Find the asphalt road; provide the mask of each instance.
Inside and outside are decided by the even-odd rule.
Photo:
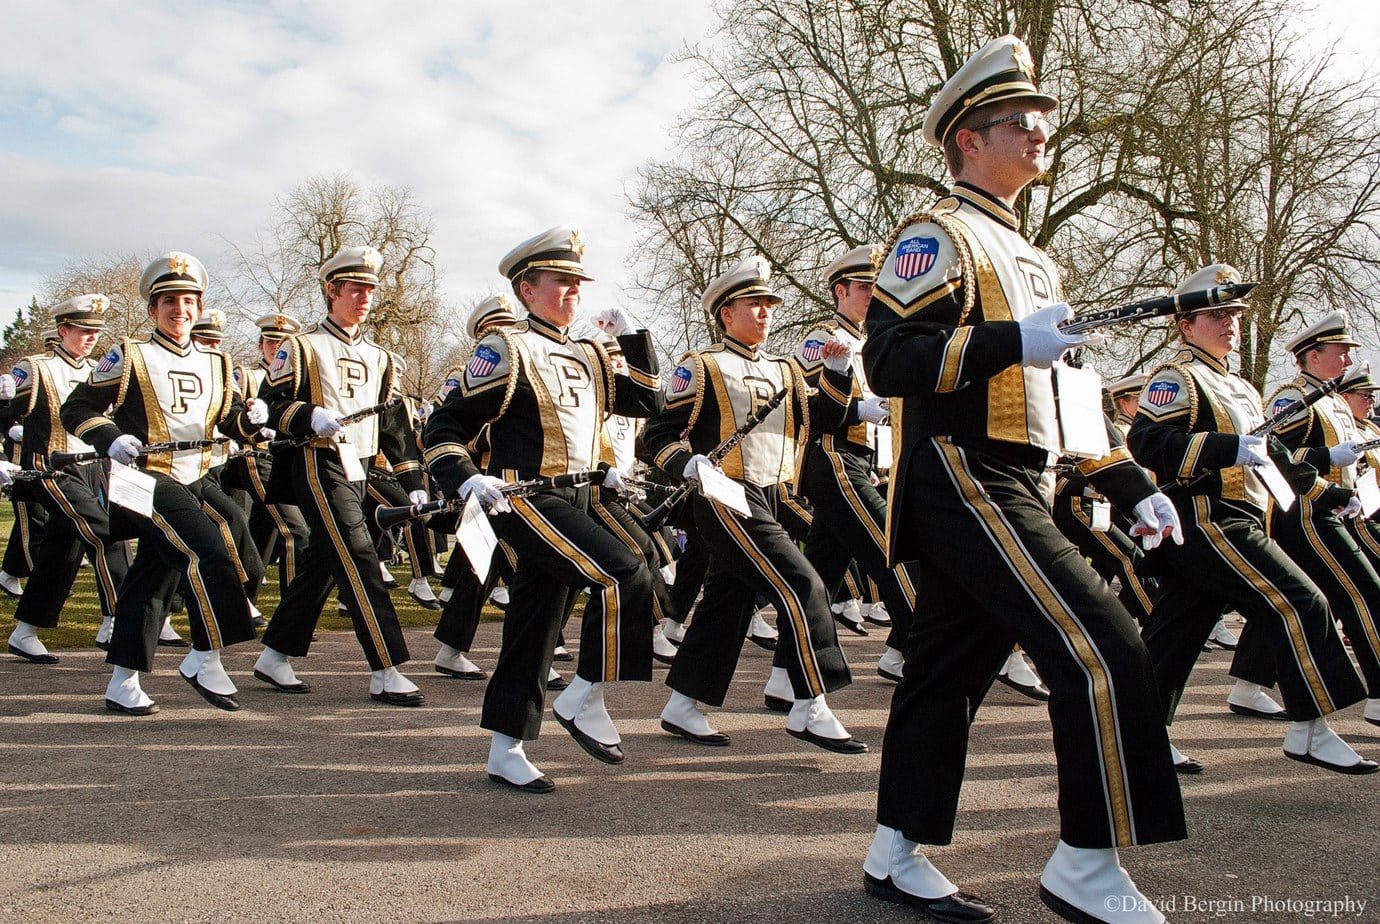
[[[874,901],[861,891],[861,862],[871,839],[880,743],[892,687],[874,674],[882,636],[843,638],[857,680],[829,699],[851,732],[875,746],[871,754],[846,758],[813,748],[786,735],[783,717],[760,708],[770,656],[747,644],[729,700],[713,721],[734,737],[731,748],[711,749],[670,737],[656,723],[668,691],[661,682],[617,685],[606,698],[625,738],[626,764],[612,768],[589,759],[553,721],[527,752],[558,783],[554,794],[534,797],[498,787],[482,772],[489,738],[476,727],[483,684],[445,678],[430,671],[436,644],[425,629],[409,629],[407,638],[417,659],[408,672],[426,692],[427,705],[406,710],[369,701],[366,667],[350,632],[326,632],[298,670],[316,689],[306,697],[277,693],[249,676],[258,644],[242,644],[225,655],[245,708],[234,715],[210,708],[175,673],[180,653],[167,652],[145,685],[163,711],[141,720],[105,712],[105,668],[96,649],[64,651],[55,668],[0,659],[0,921],[433,921],[892,922],[923,919],[918,913]],[[1204,654],[1172,734],[1179,748],[1208,765],[1203,775],[1183,779],[1191,836],[1186,842],[1123,851],[1123,861],[1145,893],[1160,900],[1173,921],[1380,921],[1375,842],[1380,775],[1347,778],[1285,760],[1280,753],[1283,725],[1231,716],[1225,708],[1227,653]],[[1035,897],[1038,875],[1057,837],[1056,794],[1046,709],[1000,686],[992,692],[975,729],[955,844],[930,854],[952,880],[995,905],[1003,922],[1056,921]],[[1333,725],[1365,755],[1380,758],[1380,730],[1363,722],[1357,705],[1336,718]],[[500,626],[484,624],[475,660],[492,666]]]

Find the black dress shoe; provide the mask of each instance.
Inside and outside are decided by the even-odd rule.
[[[656,653],[654,650],[652,654],[654,660],[660,663],[668,665],[674,663],[674,656],[669,656]]]
[[[774,651],[777,647],[778,642],[776,638],[772,638],[760,636],[748,635],[747,637],[749,641],[768,651]]]
[[[553,654],[553,661],[566,662],[570,662],[574,660],[574,655],[568,651],[558,651]]]
[[[252,672],[254,677],[283,692],[297,694],[309,693],[311,689],[309,684],[301,681],[291,684],[285,684],[281,683],[265,672],[256,669]]]
[[[383,586],[390,591],[398,588],[402,585],[395,579],[383,579]]]
[[[560,725],[567,730],[574,739],[589,755],[602,762],[615,765],[620,764],[624,761],[624,755],[619,744],[608,745],[598,741],[581,730],[575,725],[574,720],[565,718],[553,709],[553,714]]]
[[[764,694],[764,705],[768,710],[779,713],[789,713],[794,704],[793,701],[770,695]]]
[[[1186,757],[1179,762],[1175,763],[1174,767],[1177,773],[1188,775],[1195,775],[1201,773],[1204,769],[1202,763],[1195,759]]]
[[[940,898],[927,899],[902,891],[889,878],[879,879],[865,873],[864,887],[867,894],[884,901],[903,904],[921,910],[936,920],[950,924],[980,924],[994,920],[995,911],[976,898],[960,891]]]
[[[878,675],[885,679],[899,684],[903,679],[901,675],[886,670],[878,666],[877,671]]]
[[[105,701],[106,708],[110,711],[136,716],[146,716],[159,712],[159,706],[155,703],[150,703],[144,706],[127,706],[108,698]]]
[[[798,731],[787,728],[789,735],[816,745],[827,750],[843,754],[861,754],[869,751],[868,745],[851,737],[844,739],[834,739],[825,737],[812,732],[808,728]]]
[[[98,641],[94,641],[95,647],[102,651],[109,652],[110,646],[109,641]]]
[[[424,694],[419,690],[405,693],[386,691],[378,693],[370,693],[371,698],[375,701],[390,705],[410,707],[421,706],[425,701]]]
[[[179,674],[186,681],[209,703],[217,708],[227,711],[238,711],[241,707],[233,694],[220,694],[212,691],[201,685],[197,676],[191,676],[183,675],[179,670]]]
[[[660,725],[663,730],[669,733],[686,739],[693,742],[710,746],[727,746],[730,742],[730,736],[725,733],[716,731],[708,735],[699,735],[691,732],[662,718]]]
[[[834,614],[835,622],[857,635],[862,636],[868,636],[870,633],[864,622],[854,622],[844,618],[839,614]]]
[[[1029,685],[1016,682],[1007,675],[1001,674],[996,679],[1016,691],[1036,701],[1045,702],[1049,700],[1049,691],[1040,684]]]
[[[420,606],[429,610],[440,610],[444,607],[438,600],[434,599],[427,600],[414,593],[409,588],[408,595]]]
[[[450,668],[444,667],[438,664],[432,664],[436,672],[450,677],[469,680],[483,680],[487,678],[486,672],[478,669],[470,671],[460,671]]]
[[[161,647],[180,648],[187,648],[191,646],[191,642],[183,637],[178,637],[171,639],[158,639],[157,646]]]
[[[54,664],[59,662],[59,657],[50,653],[34,654],[27,652],[12,644],[7,644],[8,652],[32,663],[41,664]]]
[[[1039,888],[1039,895],[1043,903],[1053,912],[1066,920],[1080,924],[1104,924],[1104,919],[1096,917],[1059,897],[1050,891],[1042,884]],[[1119,903],[1120,896],[1110,896],[1105,900],[1115,904]]]
[[[256,628],[265,628],[268,624],[268,619],[261,615],[256,615],[251,617],[251,624]]]
[[[542,794],[551,792],[555,787],[554,782],[544,775],[524,784],[519,784],[509,780],[497,774],[489,773],[488,775],[490,780],[520,791]]]
[[[1293,760],[1320,767],[1338,773],[1350,775],[1365,775],[1377,772],[1380,768],[1380,764],[1370,760],[1362,759],[1351,765],[1340,765],[1321,760],[1310,753],[1297,754],[1284,750],[1285,756]]]
[[[569,686],[569,682],[562,677],[558,676],[547,681],[546,689],[549,691],[561,691],[565,689]]]
[[[1232,703],[1228,703],[1229,708],[1232,713],[1243,716],[1262,718],[1277,721],[1291,721],[1287,711],[1283,709],[1274,712],[1268,712],[1250,707]]]

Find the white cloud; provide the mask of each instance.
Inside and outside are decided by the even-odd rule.
[[[0,305],[7,311],[27,302],[43,274],[70,260],[95,254],[177,247],[202,255],[213,273],[225,257],[221,236],[243,241],[267,220],[274,198],[311,174],[349,171],[366,183],[407,184],[437,218],[437,246],[449,293],[457,299],[498,284],[496,261],[511,245],[550,224],[571,219],[584,225],[601,285],[590,294],[602,300],[615,296],[633,229],[624,216],[623,184],[642,160],[667,153],[666,129],[691,99],[685,68],[664,61],[685,41],[701,41],[713,18],[701,5],[670,2],[497,5],[473,2],[250,4],[56,2],[15,4],[0,44]]]

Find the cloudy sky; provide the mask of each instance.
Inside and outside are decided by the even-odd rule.
[[[349,171],[364,183],[407,184],[436,217],[438,250],[448,296],[463,301],[497,287],[496,261],[511,245],[551,224],[574,220],[586,228],[588,263],[601,283],[585,297],[619,300],[634,228],[625,216],[624,189],[640,162],[670,154],[669,126],[696,98],[688,68],[667,59],[686,43],[704,44],[717,19],[703,0],[588,0],[580,3],[395,0],[386,4],[344,0],[297,2],[84,2],[80,0],[8,0],[0,44],[0,311],[5,321],[37,291],[44,275],[71,260],[111,253],[183,249],[202,257],[213,276],[226,259],[224,239],[245,240],[266,223],[274,198],[311,174]],[[1356,0],[1324,0],[1312,21],[1320,42],[1335,36],[1352,66],[1373,63],[1380,23]]]

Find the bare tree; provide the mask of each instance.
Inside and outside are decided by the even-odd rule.
[[[1304,56],[1288,39],[1289,9],[1279,1],[1017,0],[984,4],[938,0],[738,0],[723,7],[719,39],[712,52],[687,51],[710,91],[679,127],[681,157],[644,167],[629,199],[643,229],[636,253],[644,297],[672,319],[678,348],[708,339],[696,297],[725,261],[759,250],[773,262],[788,296],[779,328],[784,337],[828,311],[818,272],[840,249],[885,237],[906,214],[933,201],[949,184],[942,160],[918,136],[930,99],[973,50],[993,36],[1013,31],[1027,40],[1046,88],[1062,99],[1050,170],[1018,203],[1027,235],[1062,264],[1069,299],[1084,309],[1103,308],[1167,288],[1207,261],[1232,262],[1262,284],[1245,357],[1247,375],[1262,385],[1274,332],[1298,315],[1340,303],[1370,313],[1364,297],[1375,284],[1375,162],[1380,130],[1369,84],[1347,84],[1330,77],[1330,56]],[[1153,362],[1168,340],[1163,325],[1118,333],[1099,363],[1112,375]]]

